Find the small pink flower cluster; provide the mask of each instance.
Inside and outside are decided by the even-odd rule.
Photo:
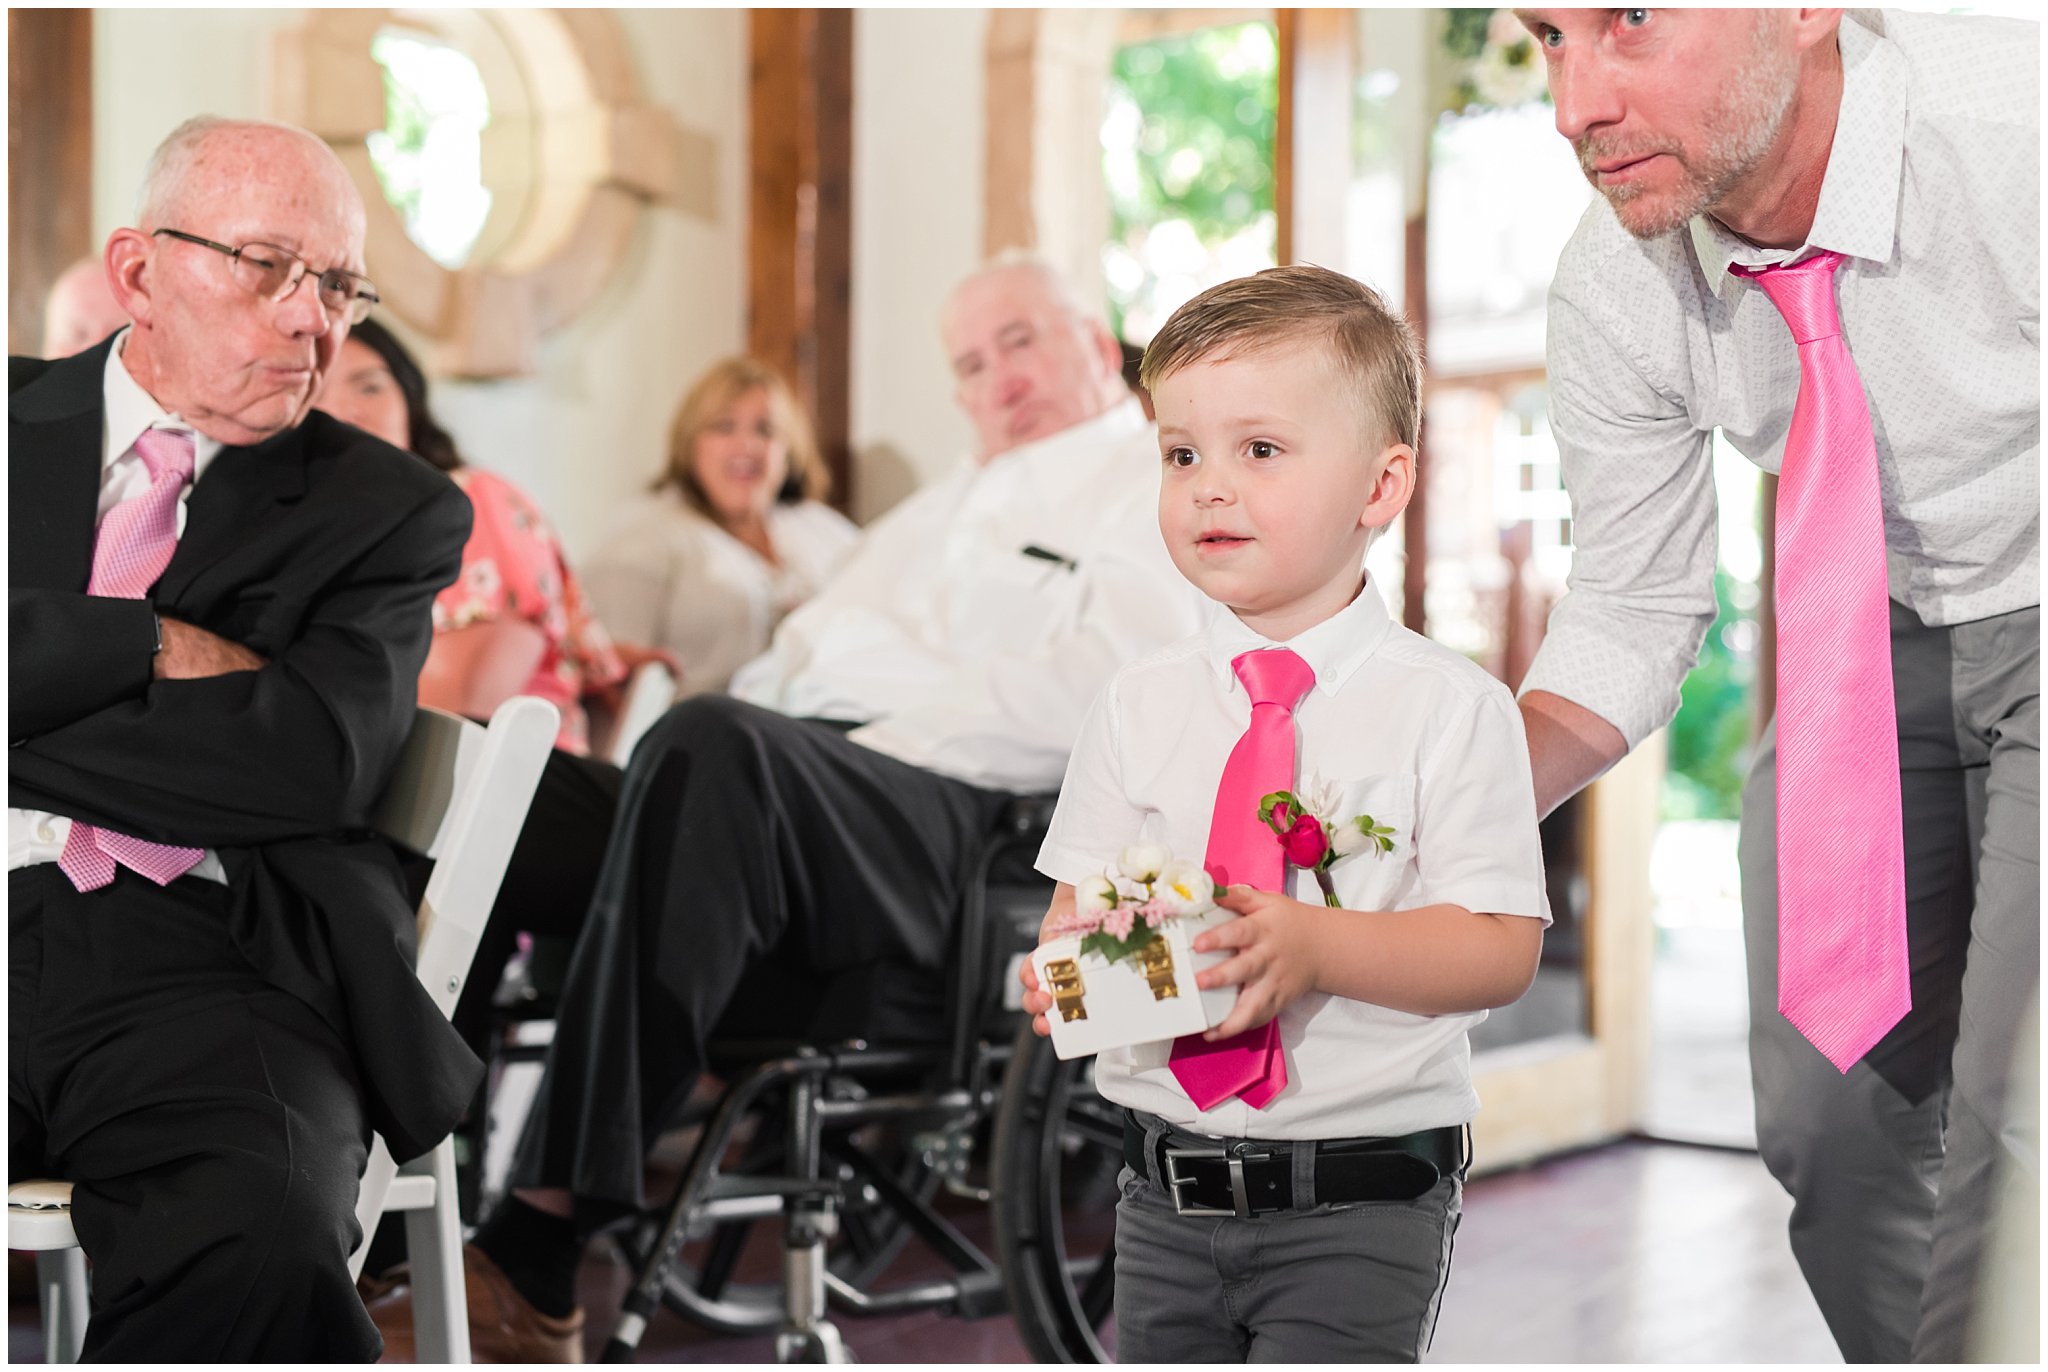
[[[1139,903],[1124,902],[1107,911],[1090,911],[1077,908],[1064,916],[1055,928],[1056,934],[1085,935],[1102,929],[1119,939],[1127,939],[1138,920],[1142,919],[1146,927],[1157,930],[1174,917],[1174,910],[1167,902],[1155,898]]]

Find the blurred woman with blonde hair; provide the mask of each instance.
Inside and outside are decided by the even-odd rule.
[[[822,502],[830,484],[809,423],[783,377],[758,360],[735,356],[717,362],[689,389],[671,424],[666,467],[649,492],[628,506],[585,571],[585,585],[597,610],[619,636],[667,649],[683,662],[683,694],[724,690],[736,669],[766,649],[773,628],[786,613],[816,592],[844,560],[859,536],[854,524]]]

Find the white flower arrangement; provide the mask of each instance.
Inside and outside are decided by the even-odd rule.
[[[1166,846],[1153,844],[1136,844],[1125,847],[1111,870],[1077,884],[1075,910],[1056,925],[1054,933],[1080,937],[1080,954],[1095,953],[1113,964],[1140,951],[1168,922],[1200,916],[1213,909],[1221,890],[1200,863],[1176,859]]]

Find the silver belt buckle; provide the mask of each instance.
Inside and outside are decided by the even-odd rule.
[[[1178,1215],[1197,1217],[1252,1217],[1244,1175],[1244,1157],[1222,1147],[1199,1147],[1195,1148],[1168,1148],[1164,1150],[1167,1187]],[[1227,1163],[1234,1208],[1226,1210],[1189,1204],[1183,1199],[1182,1188],[1192,1184],[1196,1178],[1181,1175],[1178,1164],[1182,1159],[1224,1159]],[[1269,1155],[1260,1153],[1250,1156],[1260,1159]]]

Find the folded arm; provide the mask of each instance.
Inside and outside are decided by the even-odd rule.
[[[138,697],[150,685],[157,632],[149,602],[86,595],[82,592],[20,587],[9,589],[9,739],[11,745],[90,715],[113,704]]]
[[[259,669],[149,683],[146,688],[51,730],[19,741],[10,751],[10,791],[16,802],[52,809],[150,838],[210,847],[249,845],[361,826],[406,736],[430,633],[430,604],[436,592],[454,578],[469,525],[469,503],[452,485],[401,520],[314,600],[295,637]]]

